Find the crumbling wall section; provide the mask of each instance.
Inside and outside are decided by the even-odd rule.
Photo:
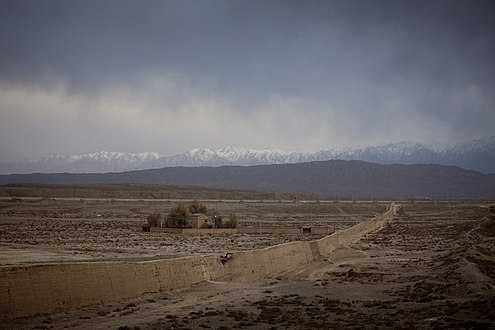
[[[383,214],[379,215],[368,221],[360,223],[354,226],[341,231],[336,232],[331,235],[325,237],[315,241],[317,243],[320,254],[325,255],[331,253],[337,248],[359,239],[368,233],[375,231],[379,229],[394,218],[397,213],[397,206],[393,201],[388,211]]]
[[[9,319],[74,309],[84,306],[113,303],[137,297],[143,294],[191,286],[209,280],[225,280],[240,279],[251,280],[276,275],[290,270],[330,253],[337,248],[357,239],[370,232],[376,230],[392,219],[396,212],[396,207],[393,202],[389,211],[368,221],[318,240],[309,242],[291,242],[262,249],[232,253],[230,257],[222,261],[216,255],[197,256],[141,262],[102,262],[50,264],[27,266],[5,267],[0,268],[0,319]]]

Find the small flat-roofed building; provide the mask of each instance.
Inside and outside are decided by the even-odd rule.
[[[300,227],[301,231],[301,233],[306,234],[311,234],[312,232],[312,228],[310,227]]]
[[[211,219],[206,215],[199,213],[195,213],[197,214],[193,214],[190,216],[191,222],[191,226],[192,228],[203,229],[214,228],[214,223],[212,219]]]

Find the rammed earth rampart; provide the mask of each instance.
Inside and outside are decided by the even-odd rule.
[[[232,257],[222,264],[218,255],[209,255],[141,262],[101,262],[50,264],[8,267],[0,267],[0,320],[64,311],[90,305],[103,305],[137,297],[143,294],[182,288],[210,280],[221,281],[237,279],[252,280],[276,275],[290,270],[328,254],[339,247],[361,238],[365,234],[379,229],[395,217],[397,206],[393,203],[387,212],[372,219],[315,241],[295,242],[282,244],[262,249],[232,253]]]

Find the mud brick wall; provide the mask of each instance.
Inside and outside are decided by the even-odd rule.
[[[187,287],[209,280],[252,280],[276,275],[290,270],[330,253],[339,247],[356,240],[368,233],[377,230],[393,218],[396,213],[396,207],[393,202],[389,211],[370,220],[315,241],[293,242],[256,250],[237,252],[223,264],[217,255],[198,256],[142,262],[102,262],[51,264],[7,267],[0,267],[0,319],[9,319],[68,310],[91,305],[102,305],[131,299],[146,293],[151,293]]]

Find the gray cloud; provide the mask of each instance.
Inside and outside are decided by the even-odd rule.
[[[493,21],[495,6],[492,1],[104,1],[0,1],[0,156],[4,161],[36,155],[93,151],[104,149],[131,151],[156,150],[163,153],[179,152],[194,147],[220,147],[231,145],[293,149],[317,149],[343,145],[405,140],[428,142],[460,141],[493,134],[495,82],[495,25]]]

